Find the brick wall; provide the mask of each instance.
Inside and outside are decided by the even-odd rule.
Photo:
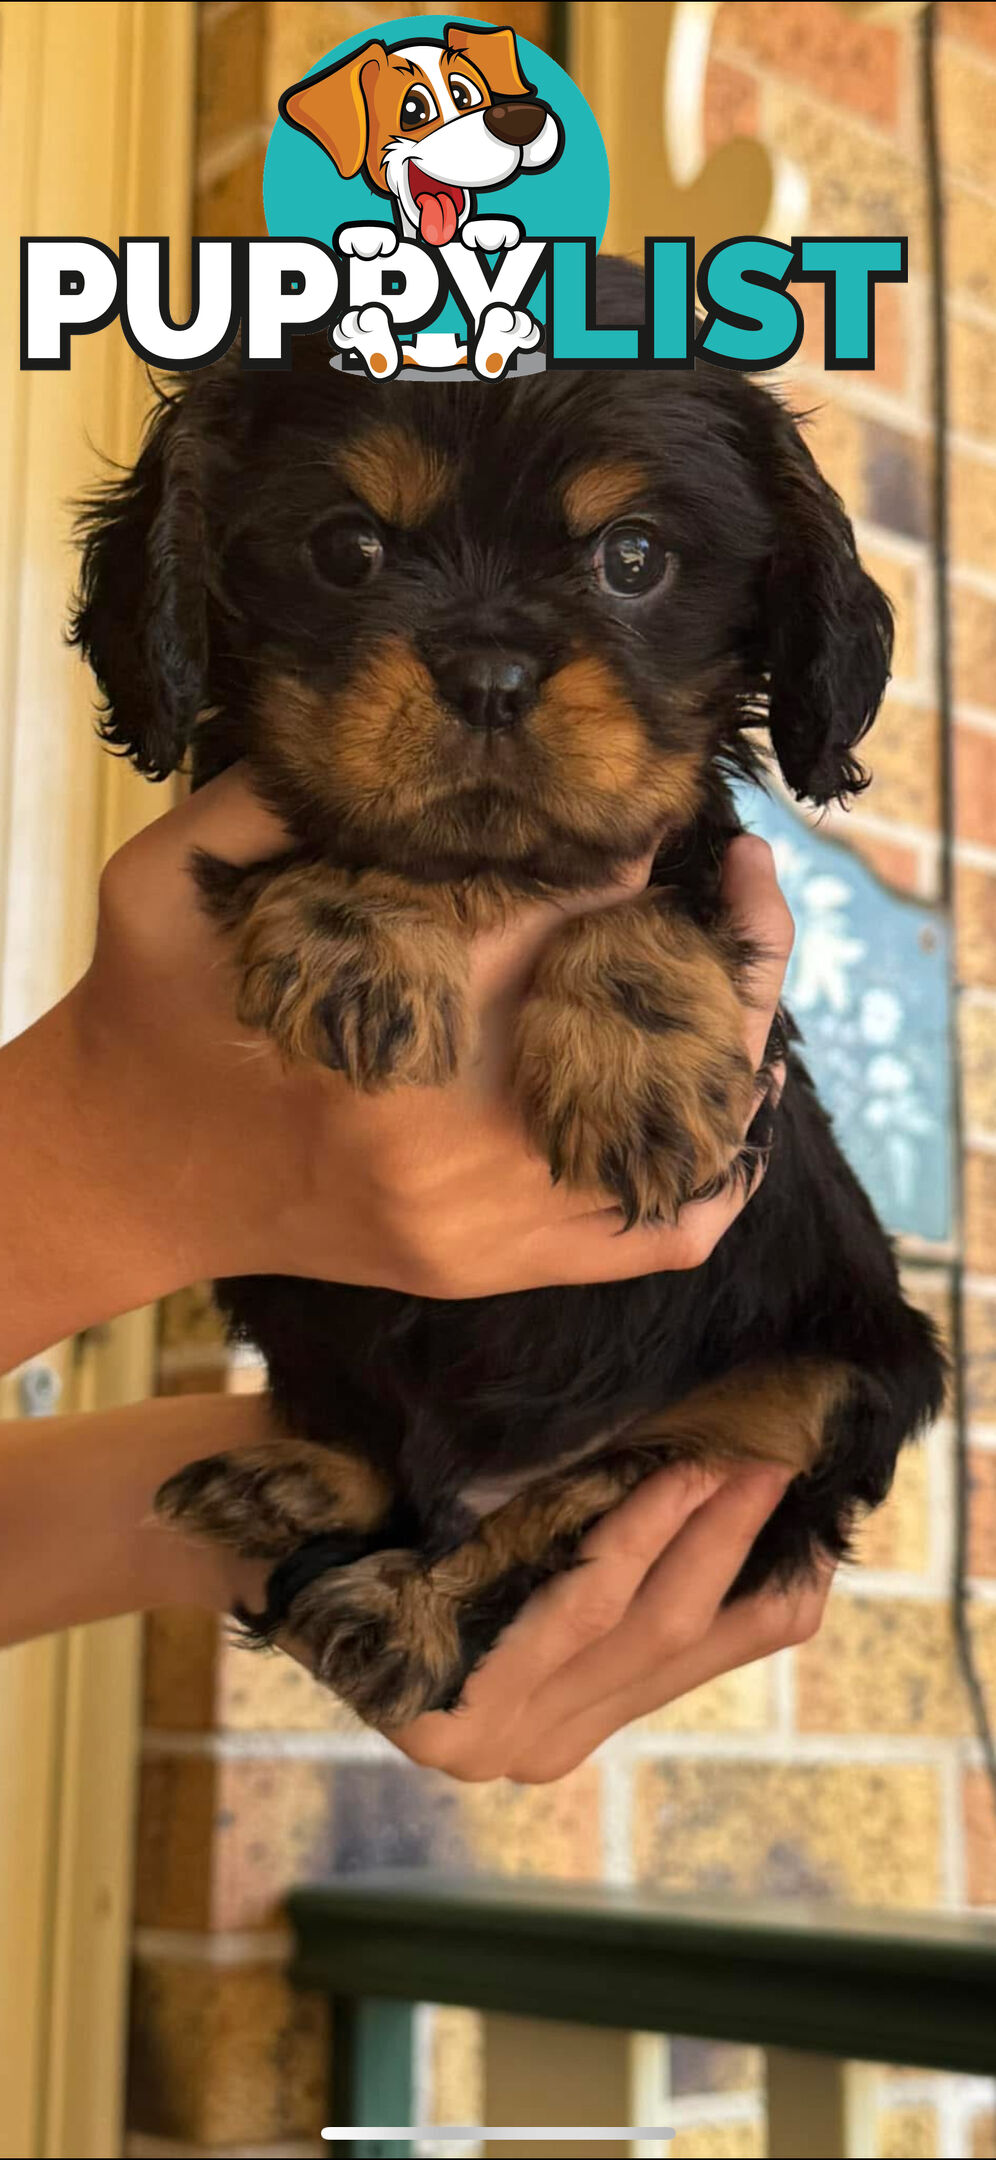
[[[281,1895],[295,1879],[378,1862],[643,1881],[668,1889],[768,1891],[897,1907],[996,1907],[996,1832],[955,1662],[946,1602],[952,1522],[952,1432],[944,1422],[901,1468],[892,1500],[865,1533],[862,1568],[844,1576],[820,1637],[804,1649],[724,1679],[628,1733],[561,1785],[535,1789],[458,1787],[409,1768],[282,1659],[250,1659],[200,1616],[159,1616],[148,1624],[131,2119],[135,2152],[316,2150],[326,2040],[317,2006],[286,1989]],[[872,745],[876,782],[843,827],[847,840],[891,883],[927,899],[939,891],[940,768],[930,542],[929,271],[915,26],[900,7],[861,22],[833,4],[738,4],[719,8],[708,78],[708,143],[747,128],[795,163],[809,183],[808,230],[910,233],[910,286],[881,293],[876,374],[824,376],[817,292],[806,294],[807,338],[789,376],[800,406],[818,405],[812,444],[854,512],[865,556],[898,604],[897,675]],[[996,6],[975,3],[938,9],[949,234],[957,802],[956,921],[966,1093],[967,1384],[971,1412],[976,1643],[991,1700],[996,1703],[996,514]],[[214,4],[201,7],[198,231],[261,231],[260,170],[277,92],[347,32],[416,11],[398,7]],[[686,2040],[671,2044],[666,2065],[679,2156],[761,2153],[765,2137],[755,2052]],[[877,2151],[883,2155],[996,2153],[991,2097],[976,2082],[882,2071]],[[425,2061],[431,2120],[473,2120],[480,2080],[476,2020],[451,2011],[427,2021]],[[231,1381],[206,1302],[194,1294],[173,1302],[164,1319],[163,1386],[188,1390]],[[911,1270],[911,1290],[945,1318],[947,1277],[942,1267]],[[545,8],[518,6],[498,15],[542,41]]]

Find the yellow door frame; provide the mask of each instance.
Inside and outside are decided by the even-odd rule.
[[[73,573],[68,503],[96,477],[93,444],[121,461],[133,454],[149,390],[118,326],[75,342],[69,372],[19,373],[16,343],[19,238],[31,234],[83,233],[116,245],[120,233],[169,234],[185,255],[190,226],[196,8],[189,0],[0,0],[0,223],[5,329],[0,406],[0,1038],[16,1033],[59,996],[87,962],[98,868],[106,855],[165,804],[95,743],[91,721],[91,686],[60,637]],[[139,1626],[126,1619],[35,1643],[0,1658],[0,2153],[49,2160],[120,2152],[135,1776],[139,1727]],[[63,1406],[103,1405],[148,1393],[153,1374],[152,1316],[139,1313],[51,1355],[64,1381]],[[0,1383],[0,1411],[19,1409],[18,1375]],[[58,1195],[39,1194],[39,1206],[58,1206]]]

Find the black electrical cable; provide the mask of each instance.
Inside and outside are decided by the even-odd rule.
[[[924,8],[920,31],[921,85],[931,262],[932,395],[934,428],[933,495],[933,539],[936,672],[941,740],[941,899],[952,925],[954,897],[955,770],[950,592],[949,485],[948,461],[949,407],[944,190],[936,75],[936,5]],[[996,1736],[977,1662],[971,1622],[969,1575],[971,1492],[969,1460],[963,1240],[964,1216],[964,1127],[961,1062],[957,1026],[959,990],[954,935],[949,940],[952,998],[956,1024],[952,1046],[952,1152],[956,1184],[959,1251],[951,1267],[952,1418],[954,1435],[955,1513],[951,1608],[957,1657],[996,1807]]]

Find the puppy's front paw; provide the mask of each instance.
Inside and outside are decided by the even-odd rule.
[[[465,956],[456,938],[417,904],[376,878],[348,879],[319,865],[293,869],[276,878],[260,892],[241,928],[238,1015],[244,1024],[267,1030],[290,1060],[312,1059],[346,1073],[354,1085],[371,1090],[390,1084],[441,1085],[454,1075],[463,1044]]]
[[[469,249],[489,253],[509,250],[519,245],[524,235],[524,228],[518,220],[504,217],[478,217],[468,221],[461,230],[460,239],[463,245]]]
[[[532,1137],[548,1158],[553,1176],[583,1189],[604,1188],[616,1198],[629,1228],[638,1223],[673,1222],[685,1201],[726,1177],[748,1127],[754,1082],[743,1042],[743,1015],[730,973],[701,930],[679,917],[668,917],[646,900],[571,923],[550,949],[520,1018],[515,1083]]]
[[[342,227],[336,235],[336,248],[341,255],[354,257],[364,260],[372,260],[395,253],[398,246],[398,235],[394,227],[382,221]]]

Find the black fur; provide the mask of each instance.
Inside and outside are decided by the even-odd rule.
[[[736,825],[727,777],[759,768],[744,729],[765,720],[787,785],[820,804],[865,784],[855,753],[883,694],[892,644],[889,604],[858,562],[850,525],[783,406],[731,372],[544,374],[497,386],[373,385],[330,371],[324,338],[296,340],[292,373],[241,372],[232,358],[163,402],[138,465],[88,509],[76,629],[108,704],[103,733],[153,777],[173,770],[193,740],[197,783],[248,754],[257,783],[306,851],[343,863],[387,864],[426,880],[472,875],[483,861],[470,824],[464,842],[342,824],[333,800],[283,768],[268,739],[259,686],[274,670],[329,689],[349,676],[374,632],[396,623],[436,669],[464,636],[510,637],[549,674],[578,640],[606,655],[658,743],[681,750],[680,693],[689,681],[710,682],[710,767],[701,814],[660,853],[654,876],[703,924],[716,920],[721,855]],[[767,1176],[756,1196],[702,1268],[616,1283],[451,1302],[286,1277],[221,1282],[217,1295],[233,1333],[263,1348],[280,1417],[290,1432],[317,1440],[347,1435],[393,1474],[426,1556],[441,1553],[467,1528],[460,1491],[472,1481],[565,1460],[606,1426],[667,1405],[707,1378],[771,1354],[844,1361],[861,1376],[815,1472],[795,1481],[754,1547],[737,1588],[793,1575],[820,1550],[839,1556],[857,1510],[883,1500],[901,1442],[939,1409],[943,1368],[931,1323],[902,1300],[890,1247],[792,1050],[781,1108],[751,1136],[771,1151]],[[328,454],[340,437],[389,418],[416,429],[468,471],[466,490],[420,533],[398,538],[394,562],[369,592],[332,595],[310,561],[307,535],[337,498]],[[653,476],[653,505],[682,564],[673,602],[624,621],[605,603],[553,515],[558,483],[595,456],[643,463]],[[510,887],[586,885],[647,838],[635,803],[624,826],[592,839],[553,821],[543,848],[499,866]],[[530,1586],[517,1578],[464,1616],[471,1660]],[[598,294],[608,320],[639,319],[643,294],[636,272],[605,265]],[[264,1633],[285,1614],[297,1577],[289,1565],[273,1577]],[[302,1562],[306,1574],[329,1555],[320,1544]],[[199,873],[225,898],[224,870]]]

